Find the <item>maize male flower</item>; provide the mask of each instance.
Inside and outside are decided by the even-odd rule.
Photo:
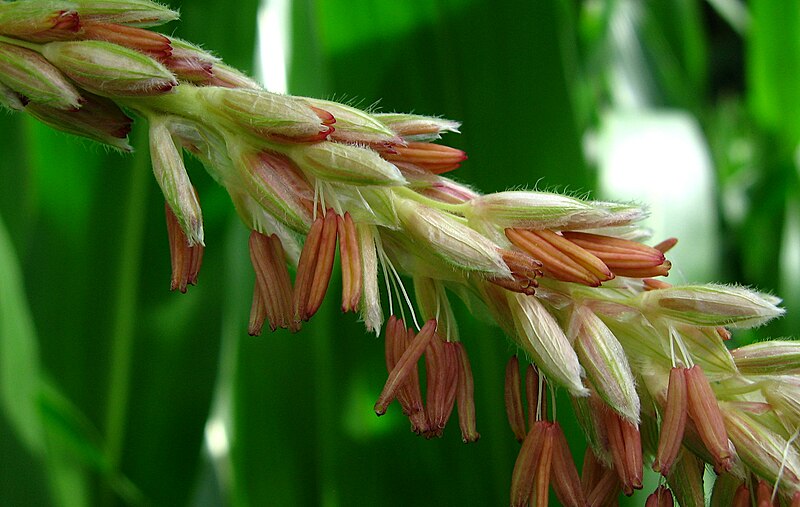
[[[152,168],[164,195],[172,266],[171,288],[184,292],[197,281],[206,242],[200,201],[183,163],[184,152],[198,158],[228,193],[243,223],[251,230],[250,253],[255,275],[249,333],[259,335],[265,324],[297,333],[322,305],[338,251],[343,276],[342,311],[359,313],[368,331],[380,334],[385,325],[387,380],[373,408],[381,416],[396,398],[414,433],[430,438],[441,436],[455,406],[464,443],[478,440],[470,363],[451,309],[451,297],[464,297],[485,307],[525,356],[525,396],[517,356],[507,365],[505,398],[512,431],[522,445],[511,479],[511,504],[546,504],[550,486],[564,505],[603,505],[643,487],[643,467],[650,464],[666,481],[647,499],[647,506],[703,503],[702,472],[706,462],[720,475],[712,501],[743,505],[776,501],[800,504],[800,450],[796,439],[800,422],[799,344],[789,341],[753,345],[727,352],[728,327],[758,326],[782,314],[778,299],[740,286],[704,285],[672,286],[659,278],[669,275],[672,238],[652,245],[638,223],[647,213],[640,207],[531,191],[511,191],[485,195],[445,177],[467,158],[463,151],[437,143],[443,134],[458,131],[458,122],[413,114],[378,114],[335,102],[271,93],[200,47],[147,29],[177,19],[177,13],[148,0],[22,0],[0,3],[0,102],[10,110],[27,112],[52,127],[129,152],[130,110],[149,122]],[[568,392],[590,445],[579,477],[547,392],[561,387]],[[424,356],[426,376],[424,399],[417,365]],[[402,275],[412,279],[416,304],[407,290]],[[381,300],[381,277],[386,283],[387,312]],[[293,281],[287,266],[297,267]]]

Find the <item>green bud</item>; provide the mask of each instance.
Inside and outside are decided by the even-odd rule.
[[[585,370],[588,379],[603,401],[631,423],[639,424],[640,404],[633,375],[630,369],[625,351],[609,328],[587,307],[582,305],[574,307],[567,335],[573,343],[581,364]]]
[[[335,118],[335,129],[331,137],[342,142],[373,144],[386,143],[398,143],[402,140],[385,126],[367,113],[356,108],[330,101],[307,98],[303,98],[305,102],[312,106],[328,112]]]
[[[179,13],[163,5],[147,0],[74,0],[70,3],[77,5],[81,18],[100,22],[121,24],[142,27],[157,26],[178,19]]]
[[[737,367],[742,374],[751,375],[786,374],[800,372],[800,342],[784,340],[769,340],[740,347],[731,352]]]
[[[756,327],[784,314],[784,310],[774,305],[775,299],[741,287],[708,284],[680,286],[648,291],[639,295],[636,300],[645,313],[650,313],[681,322],[699,326]]]
[[[262,137],[275,138],[280,141],[308,142],[322,140],[327,136],[330,130],[310,107],[296,98],[263,90],[211,87],[197,89],[200,96],[212,110],[219,112],[238,125]]]
[[[628,207],[623,211],[612,209],[604,203],[597,205],[555,193],[518,191],[505,191],[477,197],[471,201],[472,206],[468,213],[469,219],[485,220],[501,227],[511,227],[537,229],[584,229],[605,226],[609,224],[622,223],[632,219]]]
[[[131,129],[132,121],[114,102],[108,99],[84,92],[82,105],[80,109],[74,110],[59,109],[34,103],[30,103],[26,106],[25,110],[42,122],[56,129],[96,141],[126,152],[134,151],[128,143],[127,136]]]
[[[130,97],[156,95],[166,93],[178,84],[176,79],[162,64],[138,51],[103,41],[86,40],[88,41],[52,42],[42,46],[42,55],[82,87],[99,95],[113,97]]]
[[[440,258],[455,267],[469,271],[476,271],[495,276],[509,278],[511,274],[496,245],[477,232],[462,223],[456,218],[443,212],[406,199],[397,199],[396,204],[399,219],[412,240],[419,244],[420,248],[427,250],[430,255]]]
[[[35,1],[28,0],[26,1],[0,2],[0,33],[6,35],[24,39],[42,39],[47,40],[49,36],[58,37],[64,34],[74,34],[80,29],[80,23],[78,15],[74,10],[75,4],[70,2],[41,0]]]
[[[577,354],[556,320],[536,297],[517,293],[506,292],[515,325],[517,342],[533,359],[536,366],[546,375],[549,380],[568,389],[572,396],[588,396],[589,390],[584,387],[581,379],[583,372]]]
[[[376,153],[369,149],[355,146],[325,141],[307,145],[298,145],[292,149],[291,156],[300,166],[304,170],[323,180],[345,183],[349,185],[364,186],[396,186],[405,185],[406,181],[398,169],[392,164],[384,160]]]
[[[10,44],[0,43],[0,82],[12,90],[33,102],[61,109],[76,109],[80,107],[81,99],[79,92],[64,76],[61,72],[36,52]]]
[[[169,122],[168,118],[160,117],[151,117],[149,137],[150,151],[154,175],[165,197],[188,241],[190,247],[204,244],[204,238],[201,209],[183,162],[182,150],[176,145],[168,126]]]

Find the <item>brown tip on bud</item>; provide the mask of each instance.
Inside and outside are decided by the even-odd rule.
[[[428,344],[425,354],[425,359],[427,379],[426,406],[426,411],[428,418],[428,430],[425,438],[437,438],[441,436],[454,407],[457,391],[461,362],[458,349],[453,342],[445,342],[435,333]]]
[[[641,445],[641,439],[638,427],[621,417],[609,408],[603,407],[604,417],[609,449],[615,469],[622,485],[623,492],[628,496],[632,495],[634,490],[642,488],[643,467]]]
[[[460,364],[457,389],[456,400],[459,422],[463,443],[470,443],[475,442],[481,437],[476,428],[476,422],[474,394],[474,382],[470,362],[466,350],[461,342],[456,342]]]
[[[362,290],[362,261],[356,227],[349,212],[345,212],[344,217],[337,217],[337,228],[339,239],[339,247],[342,272],[342,312],[358,311]]]
[[[429,320],[413,338],[394,366],[389,375],[382,391],[374,407],[376,414],[380,416],[384,414],[389,404],[396,396],[397,391],[403,384],[410,374],[417,371],[417,362],[424,352],[435,333],[436,327],[436,320]]]
[[[670,250],[677,244],[678,240],[677,238],[669,238],[652,247],[662,253],[666,253]]]
[[[290,279],[281,242],[275,234],[269,237],[252,230],[249,242],[251,260],[256,274],[256,283],[259,289],[254,292],[254,306],[257,294],[264,306],[264,313],[270,325],[271,330],[275,331],[278,327],[286,329],[298,330],[292,314],[292,291]],[[251,310],[251,321],[253,313]]]
[[[581,486],[581,482],[564,433],[559,423],[555,422],[553,426],[553,450],[551,474],[551,482],[554,491],[560,503],[566,507],[583,507],[587,505],[586,499]]]
[[[500,252],[504,262],[511,272],[512,278],[501,278],[495,277],[489,278],[490,282],[511,291],[533,296],[538,285],[536,278],[542,276],[542,264],[526,253],[517,251],[501,249]]]
[[[198,244],[190,247],[189,242],[179,224],[178,220],[169,205],[165,203],[165,209],[171,261],[172,272],[170,290],[178,289],[182,293],[186,293],[188,285],[196,285],[198,275],[202,262],[204,247]]]
[[[657,451],[653,466],[653,470],[660,473],[665,477],[669,477],[670,469],[676,458],[681,446],[688,413],[688,396],[685,376],[683,367],[671,368],[667,393],[667,399],[661,426]]]
[[[103,23],[89,20],[83,23],[83,28],[79,36],[81,39],[106,41],[137,50],[158,59],[166,59],[172,55],[172,47],[168,38],[161,34],[152,31],[134,27],[110,23]]]
[[[463,161],[467,159],[465,152],[448,146],[421,142],[411,142],[403,146],[394,145],[380,150],[382,157],[391,162],[409,163],[430,173],[441,174],[458,168]]]
[[[549,428],[553,423],[545,421],[538,421],[532,425],[531,430],[524,439],[512,473],[511,492],[511,506],[523,506],[527,504],[533,490],[537,467],[541,460],[544,447],[544,442]]]
[[[318,116],[321,121],[323,125],[329,126],[335,124],[336,120],[333,114],[323,109],[313,106],[309,105],[310,109]]]
[[[533,422],[539,419],[547,419],[547,396],[546,398],[547,387],[543,378],[542,392],[543,396],[539,399],[539,384],[540,378],[537,369],[533,364],[529,364],[526,370],[525,383],[528,421],[530,426]]]
[[[518,358],[515,354],[508,361],[505,374],[505,405],[509,423],[516,439],[521,442],[525,439],[526,433],[524,416],[521,393],[521,383]]]
[[[298,264],[294,295],[294,315],[295,321],[307,321],[320,307],[329,284],[335,253],[337,230],[336,214],[330,208],[325,216],[318,216],[312,225],[311,229],[307,236]]]
[[[541,230],[537,231],[524,229],[509,228],[504,231],[508,239],[516,246],[542,263],[544,275],[561,281],[572,282],[594,287],[600,286],[601,282],[612,279],[614,275],[596,256],[570,242],[560,235],[550,230]]]
[[[731,451],[723,417],[714,393],[702,369],[699,364],[684,370],[686,380],[688,399],[688,414],[695,423],[698,433],[706,448],[713,457],[715,469],[718,473],[731,470],[734,464],[734,457]]]
[[[665,485],[661,485],[652,493],[648,497],[645,504],[645,507],[674,507],[674,501],[672,493]]]
[[[81,28],[81,20],[79,14],[73,10],[60,10],[52,12],[50,16],[32,22],[30,26],[31,31],[38,26],[38,31],[27,33],[14,34],[20,38],[31,41],[38,42],[43,42],[69,40],[74,38]]]

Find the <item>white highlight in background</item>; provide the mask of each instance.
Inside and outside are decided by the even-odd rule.
[[[288,93],[288,64],[291,53],[291,33],[290,4],[289,0],[263,0],[258,15],[258,35],[257,74],[267,90],[277,93]]]
[[[717,241],[716,212],[714,203],[712,162],[704,137],[695,119],[685,112],[647,109],[640,109],[632,112],[614,111],[603,115],[600,132],[593,149],[600,171],[600,197],[608,199],[649,204],[650,217],[643,223],[653,231],[652,244],[673,236],[680,239],[677,247],[668,254],[675,267],[668,280],[673,284],[694,280],[705,280],[716,277],[715,266]]]

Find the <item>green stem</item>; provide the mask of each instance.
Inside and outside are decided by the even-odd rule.
[[[117,281],[114,308],[114,319],[111,337],[111,355],[109,383],[105,422],[107,453],[108,461],[112,470],[119,469],[125,434],[125,426],[128,404],[137,300],[141,255],[144,241],[145,209],[148,188],[149,174],[147,157],[138,156],[132,159],[128,200],[122,227],[119,264],[116,274]],[[135,134],[135,146],[146,153],[148,138],[146,129],[138,129]]]
[[[32,50],[40,54],[42,50],[42,45],[7,37],[0,35],[0,42],[1,42]]]

